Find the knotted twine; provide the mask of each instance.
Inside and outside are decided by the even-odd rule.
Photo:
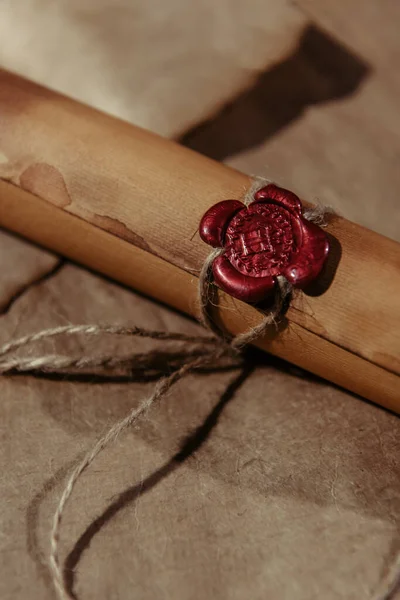
[[[112,325],[69,325],[44,330],[9,342],[0,347],[0,374],[16,372],[55,372],[70,369],[80,369],[97,368],[112,369],[126,366],[144,373],[157,355],[157,351],[130,356],[126,358],[110,356],[91,356],[71,357],[55,354],[32,357],[9,356],[14,352],[31,344],[59,336],[73,336],[77,335],[96,336],[107,334],[130,337],[148,338],[164,342],[180,342],[188,346],[178,357],[172,353],[167,365],[176,367],[170,375],[159,379],[151,395],[143,400],[122,419],[117,422],[97,441],[71,473],[61,495],[53,517],[50,540],[49,566],[55,590],[60,600],[76,600],[70,592],[64,577],[59,555],[60,531],[65,509],[77,482],[85,471],[105,448],[117,439],[122,432],[135,424],[157,403],[163,399],[172,386],[190,372],[213,365],[222,367],[227,365],[240,366],[246,361],[242,350],[262,336],[272,327],[277,328],[289,305],[292,295],[292,285],[282,276],[277,276],[273,306],[263,317],[259,325],[234,337],[230,337],[218,327],[211,315],[212,275],[211,267],[215,258],[225,252],[222,247],[211,251],[204,263],[199,276],[198,295],[200,310],[200,322],[214,335],[210,336],[194,336],[178,333]],[[390,600],[400,584],[400,552],[384,582],[383,590],[376,595],[375,600]],[[317,206],[304,212],[304,217],[320,225],[325,225],[325,215],[331,211],[330,207]],[[267,182],[257,177],[243,201],[246,206],[252,202],[254,193]],[[183,355],[184,361],[180,364]]]

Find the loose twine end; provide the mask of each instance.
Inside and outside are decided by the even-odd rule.
[[[262,320],[260,324],[250,330],[230,339],[219,329],[211,318],[209,310],[212,283],[211,274],[212,260],[223,250],[214,250],[206,260],[200,274],[199,285],[199,300],[202,323],[215,335],[211,336],[190,336],[185,334],[132,327],[101,325],[76,325],[58,327],[35,333],[7,343],[0,347],[0,374],[16,372],[47,372],[64,371],[68,369],[108,368],[128,367],[137,370],[148,368],[157,355],[156,350],[144,356],[140,354],[124,358],[116,358],[112,356],[96,356],[86,355],[78,357],[71,357],[53,354],[31,357],[15,356],[14,352],[33,344],[63,335],[68,336],[82,335],[92,337],[108,334],[117,336],[146,338],[164,342],[176,342],[183,343],[185,348],[181,355],[182,364],[168,376],[159,380],[150,396],[146,398],[124,418],[116,423],[94,445],[70,475],[59,500],[53,517],[50,541],[49,565],[55,590],[61,600],[75,600],[67,587],[60,562],[59,552],[60,534],[65,509],[77,482],[99,454],[125,430],[138,422],[154,405],[160,401],[175,384],[192,371],[212,365],[242,365],[244,360],[241,350],[253,341],[263,335],[267,328],[278,323],[287,300],[291,293],[291,288],[283,278],[279,278],[274,307]]]

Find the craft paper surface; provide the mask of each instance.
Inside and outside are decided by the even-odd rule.
[[[301,372],[257,355],[254,371],[239,379],[231,394],[223,393],[241,375],[235,372],[192,375],[182,382],[140,427],[126,434],[85,473],[68,508],[60,546],[77,596],[82,599],[173,598],[177,600],[322,598],[329,600],[369,598],[378,587],[399,547],[400,497],[400,418]],[[2,4],[0,11],[0,62],[57,88],[165,134],[176,136],[216,111],[241,89],[251,86],[255,70],[269,70],[296,48],[309,18],[326,30],[368,66],[369,74],[359,78],[352,92],[311,106],[285,121],[270,111],[267,118],[280,124],[268,130],[262,109],[265,90],[250,97],[250,108],[239,110],[240,120],[265,132],[257,142],[231,140],[236,152],[222,157],[247,172],[269,173],[310,200],[316,196],[339,209],[344,215],[399,240],[398,169],[399,87],[397,36],[385,35],[396,19],[393,3],[352,3],[348,6],[301,1],[300,8],[265,2],[191,3],[192,10],[180,10],[181,2],[154,11],[144,2],[108,11],[105,1],[79,11],[77,3],[36,2]],[[51,518],[67,472],[84,451],[155,384],[89,379],[72,381],[19,376],[0,379],[0,498],[1,600],[54,598],[45,564]],[[196,324],[132,292],[2,232],[0,240],[0,341],[59,324],[111,322],[187,332],[199,331]],[[44,349],[80,353],[84,347],[94,352],[129,351],[129,344],[107,339],[100,344],[68,339],[50,342]],[[130,37],[128,25],[117,35],[132,10],[136,16],[130,64],[117,42]],[[189,143],[213,154],[215,134],[191,131]],[[217,121],[216,132],[229,140],[233,128]],[[190,446],[184,442],[215,411]],[[67,48],[61,64],[49,48]],[[215,29],[213,49],[207,44],[211,21]],[[182,446],[185,460],[170,462]],[[316,74],[318,91],[324,84],[324,76]],[[16,43],[30,30],[29,43]],[[378,38],[369,36],[372,24]],[[170,9],[176,29],[171,28]]]
[[[0,60],[3,66],[122,118],[166,136],[178,135],[205,118],[251,83],[258,73],[291,51],[308,17],[289,3],[278,0],[224,0],[214,1],[156,0],[148,2],[141,0],[57,0],[25,0],[21,3],[4,0],[0,7]]]

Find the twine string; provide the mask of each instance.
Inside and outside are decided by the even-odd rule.
[[[152,364],[157,356],[157,351],[125,357],[84,355],[79,357],[74,357],[52,354],[33,357],[15,356],[15,352],[30,345],[62,335],[69,336],[81,335],[94,337],[109,334],[130,337],[148,338],[153,340],[184,343],[186,347],[182,354],[183,363],[169,375],[159,380],[150,396],[145,398],[122,419],[113,425],[95,444],[71,473],[61,495],[53,517],[50,541],[49,565],[55,589],[60,600],[74,600],[66,584],[59,557],[60,531],[66,506],[78,480],[99,454],[119,436],[123,431],[137,423],[154,405],[162,399],[175,384],[192,371],[212,365],[221,364],[224,359],[237,366],[242,360],[241,349],[258,337],[270,326],[279,322],[290,288],[281,281],[278,284],[274,307],[262,320],[258,326],[229,340],[225,334],[217,327],[210,314],[210,299],[212,290],[211,266],[215,257],[222,252],[222,248],[211,252],[204,264],[199,277],[199,293],[201,316],[201,321],[215,335],[211,336],[193,336],[179,333],[111,325],[74,325],[62,326],[34,333],[9,342],[0,347],[0,373],[25,372],[55,372],[69,369],[102,368],[109,369],[127,366],[131,369],[144,370]]]
[[[51,549],[49,561],[54,585],[61,600],[70,600],[74,598],[68,591],[59,558],[59,550],[60,530],[65,507],[78,480],[86,469],[91,465],[95,458],[125,430],[133,425],[148,412],[150,408],[166,395],[173,385],[194,369],[205,366],[219,359],[224,350],[219,348],[205,356],[198,357],[188,362],[169,376],[159,380],[152,394],[141,402],[138,407],[131,410],[126,417],[114,424],[103,437],[101,437],[71,474],[60,498],[53,520],[50,542]]]
[[[63,335],[99,336],[103,334],[111,334],[130,337],[138,337],[170,342],[175,341],[190,345],[198,345],[193,348],[186,348],[183,354],[183,364],[169,375],[159,380],[150,396],[146,398],[125,417],[116,423],[97,441],[70,475],[61,495],[53,518],[51,534],[49,563],[54,586],[60,600],[74,600],[66,585],[59,554],[60,531],[66,506],[78,480],[99,454],[125,430],[135,424],[158,402],[162,399],[175,384],[192,371],[212,365],[221,364],[224,359],[237,366],[243,361],[241,349],[258,337],[269,327],[279,322],[287,298],[291,290],[283,281],[278,282],[275,304],[258,326],[229,340],[225,334],[216,326],[210,315],[211,277],[211,266],[214,259],[222,250],[213,251],[205,262],[199,278],[199,295],[202,322],[213,332],[214,336],[194,336],[178,333],[110,325],[69,325],[41,331],[4,344],[0,349],[0,373],[41,371],[52,372],[73,368],[77,369],[98,367],[113,368],[129,365],[130,368],[143,369],[149,365],[157,354],[152,352],[146,355],[136,355],[125,358],[117,358],[113,356],[91,356],[71,357],[54,354],[31,357],[16,356],[11,354],[29,345]]]

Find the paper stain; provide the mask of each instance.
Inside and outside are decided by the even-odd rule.
[[[26,164],[23,159],[15,160],[10,160],[7,155],[0,151],[0,179],[6,181],[10,182],[16,185],[19,185],[19,175],[24,168]]]
[[[155,254],[149,245],[144,238],[134,232],[118,219],[103,215],[93,214],[91,220],[94,224],[118,237],[119,237],[148,252]]]
[[[24,170],[19,179],[19,184],[21,188],[32,193],[41,198],[50,202],[60,208],[64,208],[70,205],[72,201],[62,174],[57,168],[46,163],[34,163]]]

